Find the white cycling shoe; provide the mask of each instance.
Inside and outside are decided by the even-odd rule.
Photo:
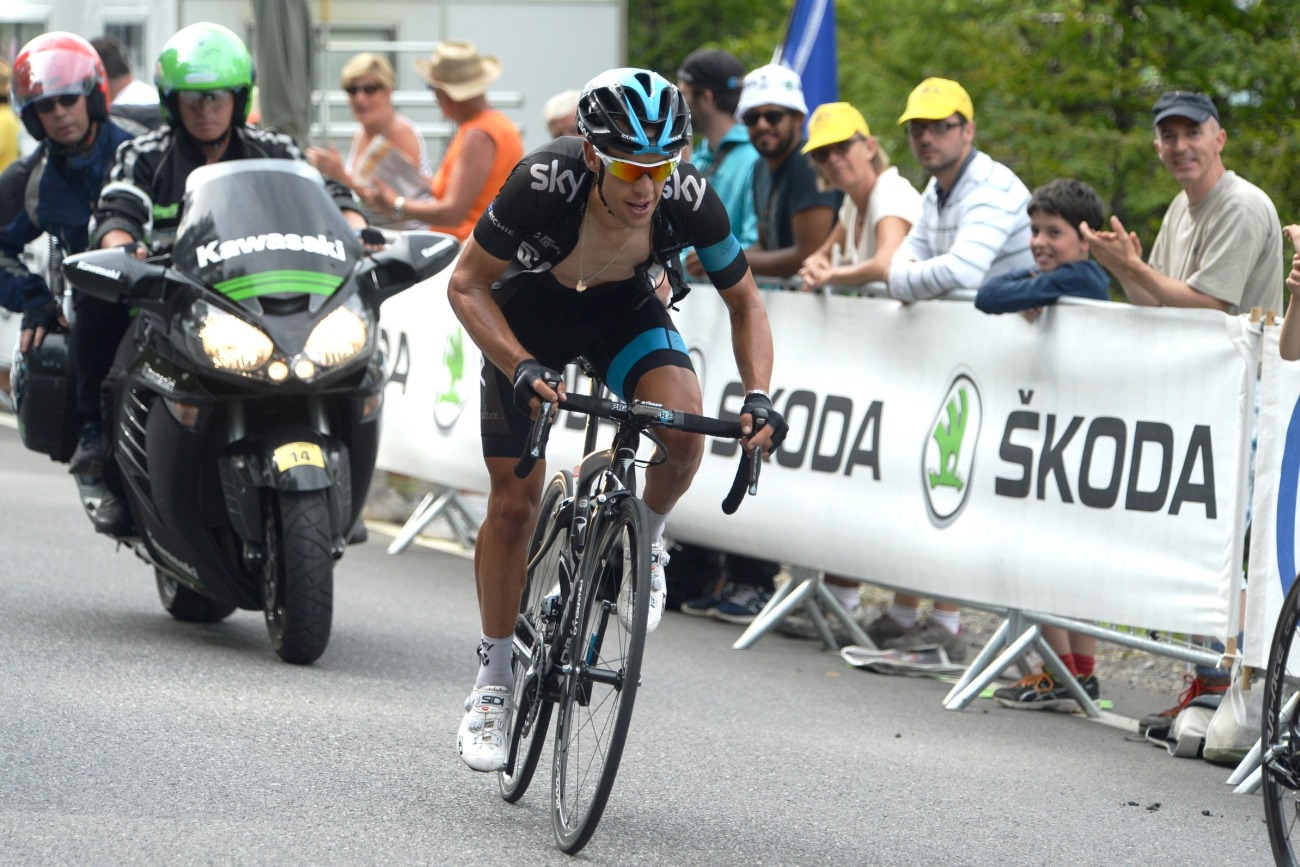
[[[457,743],[462,760],[473,770],[485,772],[498,771],[504,767],[508,759],[510,718],[512,690],[503,686],[484,686],[475,688],[465,702],[466,713],[458,732]]]
[[[666,575],[665,568],[670,558],[668,553],[660,544],[651,545],[651,588],[646,629],[647,633],[652,632],[657,628],[666,605]],[[635,602],[630,582],[624,580],[621,585],[617,603],[617,611],[620,622],[627,629],[631,630],[631,620]],[[625,560],[624,575],[631,574],[630,556],[625,552]]]

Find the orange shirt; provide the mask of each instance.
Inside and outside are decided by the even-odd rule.
[[[493,109],[487,109],[459,125],[431,182],[431,190],[435,198],[442,199],[449,186],[452,168],[460,157],[466,137],[471,130],[480,129],[491,137],[496,146],[496,154],[492,169],[463,221],[458,226],[432,226],[432,230],[448,233],[463,241],[469,236],[480,217],[502,186],[513,168],[523,156],[522,138],[513,123],[502,113]]]

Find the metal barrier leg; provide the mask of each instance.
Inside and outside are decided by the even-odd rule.
[[[969,665],[942,702],[946,705],[956,697],[971,681],[985,670],[996,656],[1008,643],[1013,630],[1018,634],[1022,629],[1022,622],[1017,612],[1013,611],[998,626],[993,635]]]
[[[440,516],[445,514],[458,542],[465,547],[472,547],[477,531],[478,523],[465,508],[457,489],[441,487],[426,495],[408,519],[387,549],[387,554],[401,554],[426,527]]]
[[[786,614],[813,596],[821,579],[821,574],[817,572],[810,572],[808,577],[801,579],[792,578],[775,593],[755,619],[732,645],[733,649],[748,649],[764,634],[778,623]]]
[[[1251,794],[1258,790],[1262,784],[1263,765],[1263,746],[1261,737],[1242,761],[1234,770],[1226,782],[1228,785],[1237,784],[1233,794]],[[1278,715],[1283,718],[1291,718],[1300,702],[1300,692],[1295,692],[1288,700]]]
[[[955,696],[944,703],[945,708],[951,710],[961,710],[968,706],[990,684],[997,678],[1001,671],[1010,665],[1038,640],[1041,634],[1040,626],[1034,624],[1016,639],[995,659],[993,663],[977,675]]]

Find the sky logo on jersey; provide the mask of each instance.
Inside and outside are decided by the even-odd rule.
[[[323,234],[308,236],[291,233],[265,233],[224,241],[213,241],[196,248],[197,263],[200,268],[256,252],[277,251],[302,252],[324,256],[346,262],[346,255],[342,240],[331,240]]]
[[[977,445],[982,418],[982,403],[978,387],[969,373],[960,370],[954,377],[930,426],[922,457],[922,481],[930,520],[938,528],[946,527],[957,519],[969,498]]]
[[[664,200],[681,199],[692,205],[692,211],[697,211],[702,203],[707,186],[707,182],[703,177],[682,174],[678,171],[665,186],[662,195]]]
[[[545,192],[565,195],[565,202],[572,202],[577,194],[579,187],[578,179],[572,170],[566,169],[560,172],[558,158],[547,164],[542,163],[534,164],[529,171],[534,180],[530,185],[532,189]]]

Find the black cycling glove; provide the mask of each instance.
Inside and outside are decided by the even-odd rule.
[[[24,331],[42,329],[48,332],[54,332],[59,326],[59,320],[62,315],[62,309],[58,302],[52,299],[42,303],[28,308],[23,311],[20,328]]]
[[[746,396],[740,414],[750,413],[753,420],[752,436],[758,432],[765,424],[772,427],[771,446],[773,450],[784,440],[788,431],[788,426],[781,414],[775,410],[768,395],[760,391],[751,391]]]
[[[563,380],[560,373],[546,367],[535,359],[530,358],[519,363],[515,369],[513,381],[513,398],[515,406],[523,413],[531,415],[530,401],[535,397],[541,399],[534,386],[537,381],[543,380],[553,388]]]

